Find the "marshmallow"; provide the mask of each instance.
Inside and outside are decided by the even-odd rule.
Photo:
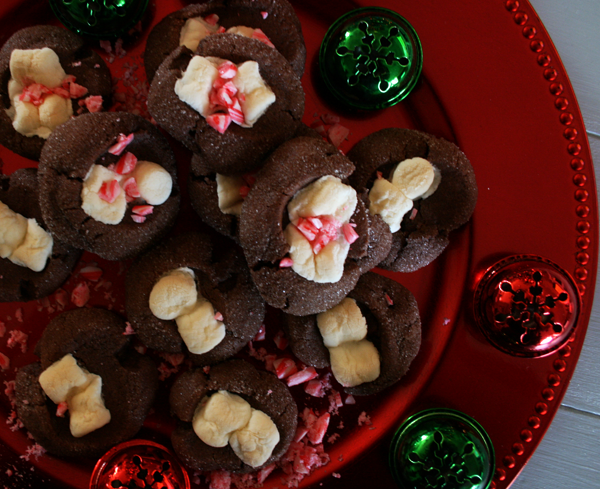
[[[60,86],[66,74],[60,63],[58,55],[51,48],[45,47],[41,49],[30,49],[24,50],[18,49],[14,49],[11,54],[10,61],[10,67],[11,77],[22,84],[24,78],[28,78],[51,89]]]
[[[17,247],[24,241],[28,226],[27,219],[21,215],[13,211],[5,204],[0,201],[0,258],[8,258]]]
[[[209,59],[201,56],[193,56],[181,78],[176,81],[174,89],[178,97],[198,112],[204,117],[210,114],[210,103],[209,96],[212,90],[213,83],[219,75],[217,65]]]
[[[212,304],[204,299],[200,297],[198,301],[195,305],[193,310],[187,313],[179,315],[176,319],[178,330],[186,346],[191,353],[198,354],[206,353],[216,347],[224,338],[226,334],[226,330],[224,323],[215,319],[215,313]]]
[[[77,389],[85,387],[89,382],[88,375],[89,373],[78,365],[76,360],[71,354],[67,354],[58,361],[55,362],[41,373],[39,378],[39,382],[46,395],[56,404],[66,401]]]
[[[375,346],[369,341],[365,339],[360,341],[350,341],[329,349],[331,368],[334,376],[339,383],[345,387],[352,387],[375,380],[380,374],[380,363],[379,354]]]
[[[247,425],[252,416],[252,408],[244,399],[237,395],[224,391],[220,391],[207,398],[205,397],[199,404],[195,411],[192,422],[193,430],[202,441],[208,445],[214,447],[223,447],[227,445],[229,441],[231,433]]]
[[[258,63],[255,61],[247,61],[238,66],[236,74],[232,80],[239,92],[243,93],[246,96],[240,99],[240,103],[244,117],[244,127],[252,127],[257,120],[264,114],[270,105],[274,103],[276,99],[275,95],[270,88],[266,85],[261,76]]]
[[[289,217],[291,222],[296,223],[300,217],[325,216],[331,216],[341,223],[347,222],[353,216],[357,203],[356,191],[348,185],[343,184],[339,178],[329,175],[322,177],[298,191],[290,201],[287,208]]]
[[[350,298],[345,298],[340,304],[324,312],[317,315],[317,325],[322,336],[325,346],[329,348],[338,346],[344,342],[361,340],[365,338],[367,334],[367,327],[366,320],[363,315],[355,300]]]
[[[258,467],[266,462],[271,455],[280,438],[278,430],[275,424],[269,416],[263,412],[258,410],[252,409],[252,415],[246,426],[233,432],[230,437],[229,442],[233,450],[240,459],[245,463],[253,467]]]
[[[165,320],[175,319],[180,315],[191,311],[194,307],[197,301],[198,296],[194,273],[191,269],[184,267],[172,271],[161,278],[154,286],[149,297],[149,306],[152,313],[160,319]]]
[[[340,280],[343,274],[345,261],[350,246],[342,234],[335,240],[330,241],[318,254],[314,255],[310,242],[297,229],[294,225],[289,224],[284,231],[285,238],[290,247],[289,254],[293,262],[292,269],[299,275],[306,279],[319,283],[334,283]]]
[[[244,180],[240,177],[233,177],[222,175],[217,173],[216,176],[218,202],[219,208],[223,213],[233,215],[240,215],[243,202],[243,199],[240,193],[240,189],[244,184]]]
[[[35,219],[27,219],[27,230],[24,241],[13,251],[9,258],[12,262],[20,266],[27,267],[36,272],[42,271],[45,267],[48,259],[52,253],[53,243],[53,239],[51,235],[38,225]]]
[[[164,203],[169,197],[171,193],[173,184],[171,175],[161,166],[153,162],[143,161],[138,161],[132,174],[135,179],[142,198],[150,205],[159,205]]]
[[[209,25],[201,16],[196,18],[189,18],[185,23],[181,30],[180,35],[179,46],[184,45],[193,52],[195,52],[200,41],[209,35],[216,33],[218,29],[219,25]]]
[[[379,214],[384,221],[388,224],[392,233],[396,232],[400,229],[403,216],[413,208],[413,201],[407,197],[399,188],[385,179],[376,179],[369,193],[369,199],[370,201],[369,210],[372,215]]]
[[[102,380],[100,376],[90,373],[78,365],[76,360],[71,354],[67,354],[42,372],[39,378],[39,382],[46,395],[56,404],[67,402],[70,419],[70,432],[75,437],[81,437],[109,423],[111,418],[110,412],[105,406],[102,396]]]
[[[85,213],[97,221],[107,224],[114,225],[120,223],[125,215],[127,207],[125,192],[121,191],[114,202],[110,203],[100,198],[98,194],[103,183],[110,182],[115,179],[120,181],[123,177],[101,165],[93,165],[84,180],[81,193],[82,208]]]
[[[102,395],[102,380],[100,376],[93,374],[88,374],[90,380],[87,386],[82,390],[78,392],[71,398],[67,402],[69,410],[70,420],[70,430],[72,435],[77,438],[96,430],[109,423],[111,419],[110,411],[105,407]]]
[[[399,163],[393,172],[391,182],[397,187],[410,199],[416,199],[422,196],[430,187],[434,179],[434,168],[427,160],[416,156],[415,158],[407,159]]]

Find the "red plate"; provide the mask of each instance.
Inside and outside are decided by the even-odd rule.
[[[412,274],[390,274],[416,294],[423,322],[423,346],[408,375],[398,385],[373,398],[357,399],[357,406],[344,406],[330,424],[330,432],[341,434],[337,442],[325,445],[332,461],[302,482],[303,487],[322,481],[325,487],[364,488],[376,477],[378,487],[396,487],[386,466],[388,444],[396,426],[409,415],[428,407],[450,407],[474,417],[487,430],[495,446],[497,471],[491,487],[506,488],[517,475],[539,443],[562,399],[579,356],[591,311],[598,257],[598,215],[592,162],[583,123],[570,82],[549,37],[530,5],[524,0],[465,0],[457,9],[456,2],[338,1],[293,1],[302,23],[308,51],[307,71],[303,79],[306,96],[305,122],[309,124],[320,114],[334,111],[319,90],[317,56],[320,42],[331,22],[350,9],[374,4],[396,10],[415,27],[424,48],[424,65],[421,81],[408,99],[395,107],[369,114],[338,113],[352,133],[342,147],[345,152],[365,135],[388,126],[417,128],[454,141],[472,161],[481,193],[472,222],[452,235],[451,245],[436,262]],[[542,358],[521,358],[507,354],[492,346],[477,328],[471,313],[474,287],[486,268],[502,257],[526,253],[549,258],[572,275],[581,294],[582,303],[575,335],[562,350]],[[0,423],[0,481],[15,488],[46,485],[86,488],[94,461],[73,463],[45,455],[27,462],[20,458],[32,443],[23,430],[12,431],[8,424]],[[18,328],[30,335],[28,353],[6,347],[7,334],[0,344],[0,350],[11,358],[11,368],[0,375],[3,382],[14,378],[15,368],[36,360],[31,350],[46,323],[60,311],[37,303],[0,305],[0,317],[8,331]],[[47,2],[5,0],[0,7],[0,44],[18,28],[52,19]],[[125,265],[106,262],[86,253],[81,262],[98,261],[112,287],[99,287],[89,303],[122,311],[122,284]],[[166,406],[159,405],[142,430],[141,437],[167,443],[171,423]],[[111,63],[112,74],[121,79],[133,62],[139,64],[144,42],[125,47],[128,55]],[[0,147],[5,173],[36,164]],[[186,2],[158,0],[152,24]],[[190,228],[191,209],[185,202],[176,229]],[[365,410],[371,417],[371,426],[357,426],[358,414]],[[76,273],[64,287],[69,293],[82,278]],[[8,417],[11,404],[2,395],[1,416]],[[187,163],[189,155],[175,144],[178,155]],[[277,476],[267,481],[268,488],[280,485]],[[301,403],[308,398],[297,391]],[[143,77],[143,67],[133,73]],[[48,305],[57,306],[53,296]],[[337,429],[341,419],[346,428]],[[132,90],[120,84],[120,91]]]

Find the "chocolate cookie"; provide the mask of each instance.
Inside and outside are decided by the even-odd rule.
[[[357,207],[352,219],[359,237],[352,245],[346,259],[342,279],[333,283],[319,283],[303,278],[290,268],[280,268],[280,261],[291,251],[283,232],[288,222],[287,204],[299,190],[325,175],[332,175],[343,181],[354,172],[354,165],[334,147],[324,141],[313,138],[300,137],[287,142],[272,153],[259,173],[255,183],[244,202],[240,219],[240,240],[255,283],[267,303],[290,314],[303,316],[324,311],[340,302],[354,287],[360,276],[375,266],[388,254],[391,241],[389,227],[377,216],[370,216],[363,202],[364,196],[359,195]]]
[[[142,342],[147,346],[158,351],[177,353],[187,350],[174,320],[163,320],[153,315],[149,305],[150,292],[161,277],[173,270],[184,267],[193,269],[198,292],[213,305],[214,310],[222,314],[226,332],[225,338],[213,349],[203,354],[188,354],[196,365],[206,365],[225,360],[239,351],[256,335],[262,324],[265,312],[264,303],[253,283],[241,252],[224,238],[212,240],[207,234],[191,233],[172,238],[137,259],[128,272],[126,280],[126,305],[127,315]]]
[[[52,293],[66,281],[81,255],[80,251],[54,238],[52,252],[44,269],[40,272],[36,272],[26,267],[14,264],[7,258],[0,258],[0,302],[25,301],[42,298]],[[48,230],[41,212],[38,197],[38,189],[37,170],[33,168],[16,170],[11,176],[0,175],[0,201],[9,207],[13,211],[27,218],[34,218],[41,227]]]
[[[191,161],[191,173],[188,182],[188,191],[192,207],[203,221],[217,231],[239,243],[239,215],[227,214],[223,212],[219,207],[218,190],[216,179],[216,174],[212,172],[203,173],[201,158],[194,154]],[[294,137],[305,136],[322,140],[321,135],[315,130],[310,128],[304,124],[300,124]],[[254,177],[251,175],[246,179],[251,186]]]
[[[174,137],[196,154],[197,174],[218,173],[229,175],[248,173],[259,167],[267,154],[295,134],[304,111],[304,95],[300,80],[283,57],[276,51],[257,40],[231,34],[215,34],[204,39],[198,46],[197,55],[225,59],[237,64],[250,60],[258,62],[261,77],[275,95],[275,100],[250,128],[233,123],[222,134],[208,124],[202,115],[178,97],[174,90],[175,84],[187,67],[193,56],[192,52],[184,46],[178,48],[166,58],[157,71],[152,83],[148,98],[149,111],[158,123]]]
[[[88,111],[85,104],[81,105],[78,103],[89,96],[102,96],[102,108],[106,110],[110,107],[112,88],[112,83],[109,69],[99,55],[84,44],[83,40],[75,34],[62,28],[52,26],[40,25],[22,29],[9,38],[0,51],[0,142],[5,146],[16,153],[34,160],[39,160],[41,151],[47,139],[35,135],[30,137],[22,135],[14,129],[12,121],[5,111],[11,106],[8,88],[8,83],[11,78],[10,67],[10,58],[14,49],[39,49],[47,47],[53,50],[58,56],[62,67],[66,74],[75,76],[76,83],[86,88],[88,93],[72,99],[73,113],[76,114]]]
[[[124,334],[126,322],[114,313],[102,309],[82,308],[60,314],[49,323],[36,347],[36,354],[41,358],[41,362],[28,365],[18,371],[16,379],[16,408],[19,417],[38,443],[51,453],[66,457],[98,457],[113,446],[134,436],[140,428],[153,402],[158,385],[158,375],[156,367],[149,357],[140,355],[129,344],[129,337]],[[106,408],[111,412],[109,423],[81,437],[74,437],[71,433],[69,416],[60,417],[56,415],[57,407],[44,393],[38,379],[42,372],[68,354],[72,354],[80,366],[102,378],[102,395]]]
[[[226,29],[236,26],[243,26],[261,29],[280,53],[285,57],[299,77],[303,75],[306,58],[306,51],[300,23],[292,7],[287,0],[212,0],[201,4],[189,5],[180,10],[166,16],[153,28],[148,37],[144,54],[144,62],[147,78],[151,82],[157,69],[166,57],[180,45],[181,30],[188,19],[201,17],[201,19],[214,14],[218,15],[218,24]]]
[[[108,260],[119,260],[134,256],[158,241],[165,235],[175,220],[179,209],[180,195],[177,185],[176,164],[174,155],[166,139],[153,124],[136,115],[121,112],[117,113],[100,113],[83,115],[60,126],[53,132],[43,150],[39,168],[40,198],[44,218],[53,234],[76,247],[95,253]],[[146,160],[162,166],[172,177],[172,191],[164,203],[154,206],[151,213],[141,223],[134,220],[133,208],[141,203],[139,198],[129,202],[123,220],[117,224],[106,224],[93,218],[82,209],[82,192],[83,182],[93,165],[107,166],[115,164],[121,157],[107,152],[117,142],[120,135],[134,135],[133,141],[123,151],[130,152],[140,160]]]
[[[469,161],[456,145],[450,142],[419,131],[399,128],[388,128],[369,135],[357,143],[348,154],[348,158],[356,165],[356,171],[349,180],[355,188],[371,188],[379,170],[384,178],[388,178],[397,164],[406,159],[420,157],[429,161],[441,174],[441,182],[436,191],[427,198],[413,201],[416,214],[408,213],[404,217],[399,231],[393,233],[393,242],[389,255],[378,266],[393,271],[410,272],[427,265],[440,255],[449,243],[449,233],[463,225],[470,219],[475,207],[478,191],[473,169]]]
[[[296,431],[298,413],[296,404],[287,387],[271,373],[256,370],[253,366],[242,360],[232,360],[212,367],[207,375],[200,369],[191,370],[178,377],[171,390],[170,403],[172,412],[180,421],[171,436],[172,444],[176,453],[189,468],[203,471],[222,470],[239,473],[248,472],[259,469],[245,464],[235,454],[229,445],[222,448],[214,448],[203,443],[192,429],[192,422],[195,410],[202,398],[219,390],[224,390],[238,395],[250,404],[252,408],[262,411],[270,417],[279,431],[280,439],[269,458],[262,466],[266,466],[283,457],[291,443]]]
[[[368,272],[360,278],[355,288],[347,295],[356,301],[367,322],[367,339],[373,343],[379,352],[380,362],[380,376],[373,381],[343,389],[348,393],[354,395],[369,395],[379,392],[393,384],[406,374],[411,363],[419,351],[421,340],[421,325],[417,303],[411,292],[400,284],[379,274]],[[330,366],[328,349],[324,346],[322,337],[317,325],[317,315],[301,317],[285,315],[284,330],[294,354],[303,362],[318,368],[322,368]]]

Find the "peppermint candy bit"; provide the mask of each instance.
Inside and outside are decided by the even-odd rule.
[[[386,293],[384,295],[387,303],[388,303],[389,306],[393,306],[394,303],[390,296]]]
[[[121,188],[118,181],[115,179],[109,182],[103,182],[100,189],[98,193],[99,198],[109,203],[113,203],[117,198],[121,192]]]
[[[287,378],[287,385],[292,386],[300,384],[315,379],[318,375],[316,371],[313,367],[308,367],[292,375]]]
[[[86,305],[89,300],[90,296],[90,291],[88,285],[84,282],[80,282],[73,290],[71,294],[71,301],[78,307],[82,307]]]
[[[150,205],[139,205],[133,207],[132,210],[133,213],[139,216],[146,216],[153,213],[153,210],[154,206]]]
[[[117,139],[117,143],[109,148],[108,151],[111,154],[119,156],[123,151],[132,141],[134,137],[134,133],[128,135],[120,134]]]
[[[295,363],[292,359],[288,358],[278,358],[273,362],[273,366],[275,369],[275,373],[280,380],[287,378],[297,373],[297,368]]]
[[[68,405],[66,401],[62,401],[57,405],[56,416],[59,417],[64,417],[65,414],[68,410]]]
[[[281,268],[285,268],[292,267],[293,265],[293,260],[290,258],[284,258],[280,261],[279,266]]]
[[[103,99],[101,95],[94,95],[86,97],[83,101],[85,106],[90,113],[96,113],[101,111],[103,106]]]
[[[266,35],[260,28],[256,28],[253,33],[251,37],[258,40],[262,42],[270,47],[275,48],[275,47]]]
[[[141,196],[137,183],[134,177],[130,177],[123,183],[123,188],[126,194],[126,198],[127,202],[130,202]]]
[[[86,279],[95,282],[99,280],[103,274],[103,270],[93,265],[89,265],[81,269],[80,274],[82,276]]]
[[[206,116],[206,120],[209,125],[223,135],[231,122],[231,118],[228,114],[217,113]]]
[[[347,242],[350,244],[354,243],[359,237],[359,236],[354,229],[354,228],[351,223],[347,223],[342,226],[342,231]]]
[[[131,173],[134,170],[138,160],[134,154],[130,152],[126,152],[119,160],[116,166],[115,170],[117,174],[123,175]]]
[[[263,19],[266,19],[268,16],[268,12],[264,11],[262,11],[260,12]]]
[[[214,318],[216,321],[220,321],[222,322],[224,318],[221,312],[216,312],[214,316]]]
[[[141,216],[136,214],[132,214],[131,216],[134,222],[140,224],[144,222],[145,222],[146,218],[145,216]]]
[[[237,71],[237,66],[232,62],[227,60],[219,65],[218,70],[220,78],[227,80],[232,79],[236,75]]]
[[[213,13],[204,17],[204,21],[208,24],[212,26],[214,26],[218,23],[219,19],[219,17],[218,15]]]

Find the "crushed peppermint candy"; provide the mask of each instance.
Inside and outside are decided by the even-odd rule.
[[[363,412],[361,412],[358,418],[358,426],[362,426],[366,425],[368,426],[372,425],[372,423],[371,419],[369,415],[368,416],[364,410]]]
[[[222,322],[224,318],[221,312],[216,312],[214,316],[214,318],[216,321],[220,321]]]
[[[68,405],[66,401],[62,401],[57,405],[56,416],[59,417],[64,417],[66,412],[68,411]]]
[[[2,371],[4,371],[10,368],[10,359],[4,354],[0,352],[0,367]]]
[[[123,335],[135,335],[136,333],[136,332],[131,325],[129,321],[127,321],[126,324],[126,328],[124,332],[123,331]]]
[[[78,307],[84,307],[90,299],[90,291],[89,287],[86,282],[79,282],[73,290],[71,294],[71,301]]]
[[[279,265],[280,268],[285,268],[292,267],[293,265],[293,261],[291,258],[287,257],[280,260]]]
[[[125,135],[121,133],[118,135],[117,142],[112,146],[108,149],[108,153],[119,156],[128,145],[132,142],[134,138],[134,134]]]
[[[384,296],[388,305],[391,306],[393,306],[394,303],[390,296],[386,293],[385,292]]]
[[[284,334],[282,330],[279,330],[276,334],[274,338],[274,341],[278,349],[283,350],[287,348],[288,344],[288,340],[286,339]]]
[[[146,216],[153,213],[154,206],[150,205],[138,205],[132,207],[132,212],[137,215],[140,216]]]
[[[266,19],[268,16],[268,12],[266,11],[262,11],[260,12],[263,19]]]
[[[313,367],[308,367],[295,373],[289,376],[287,380],[287,385],[291,387],[291,386],[298,385],[311,380],[315,379],[318,375],[316,371]]]
[[[113,203],[117,198],[121,192],[121,188],[118,180],[114,179],[112,180],[103,182],[98,193],[99,198],[109,203]]]
[[[104,271],[98,267],[94,265],[88,265],[80,270],[79,274],[86,279],[91,281],[96,282],[100,279]]]
[[[17,346],[19,346],[22,352],[22,353],[26,353],[28,348],[27,345],[28,335],[20,330],[11,330],[9,333],[9,337],[7,341],[7,347],[12,349]]]

